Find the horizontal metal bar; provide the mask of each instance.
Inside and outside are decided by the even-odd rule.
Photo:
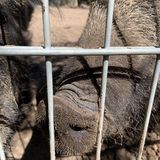
[[[55,146],[54,125],[54,110],[53,93],[53,84],[52,67],[52,63],[50,61],[46,60],[46,66],[47,84],[47,89],[48,107],[48,112],[49,124],[49,128],[50,146],[50,160],[54,160],[56,159],[55,152]],[[44,39],[44,43],[45,49],[50,49],[51,45],[50,28],[49,11],[49,0],[42,0],[43,4],[43,25]]]
[[[9,56],[16,56],[14,55],[23,56],[27,56],[25,55],[31,56],[35,55],[36,56],[58,56],[62,55],[75,56],[81,55],[85,56],[85,55],[89,56],[110,55],[133,55],[131,54],[140,55],[145,55],[156,54],[160,54],[160,48],[150,47],[108,47],[104,49],[87,49],[77,48],[59,47],[53,47],[49,48],[37,47],[26,47],[6,46],[2,46],[4,47],[0,47],[0,55]]]

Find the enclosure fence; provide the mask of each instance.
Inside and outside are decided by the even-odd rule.
[[[98,129],[97,145],[96,160],[100,160],[101,149],[102,143],[102,136],[103,124],[105,104],[105,99],[107,92],[106,88],[107,84],[108,64],[108,58],[111,54],[113,56],[116,55],[148,55],[152,54],[157,55],[157,59],[154,71],[153,80],[151,85],[151,89],[150,94],[146,116],[143,133],[142,137],[140,142],[138,155],[136,160],[141,160],[143,150],[147,133],[149,123],[153,104],[156,90],[158,82],[160,71],[160,48],[150,47],[110,47],[111,36],[112,28],[112,24],[114,5],[114,0],[108,0],[107,22],[106,33],[105,44],[105,48],[97,49],[87,49],[68,47],[51,47],[50,31],[49,18],[49,7],[48,0],[43,0],[42,6],[43,6],[42,13],[43,11],[43,20],[44,42],[44,47],[39,47],[35,46],[35,47],[30,46],[26,47],[14,46],[0,46],[0,55],[3,56],[42,56],[60,56],[64,55],[71,56],[79,56],[77,55],[86,56],[97,56],[104,55],[103,66],[102,81],[100,105],[100,117]],[[50,154],[51,160],[56,160],[55,152],[55,148],[54,125],[54,113],[53,90],[52,66],[52,64],[46,57],[46,64],[47,82],[48,104],[49,125],[50,143]],[[0,160],[6,160],[5,156],[1,136],[0,137]]]

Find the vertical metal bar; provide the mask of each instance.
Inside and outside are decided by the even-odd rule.
[[[42,5],[43,9],[43,26],[44,40],[45,48],[50,47],[51,47],[51,43],[50,32],[50,27],[49,12],[49,4],[48,0],[42,0],[43,4],[42,3],[43,7]]]
[[[105,39],[105,48],[110,47],[111,42],[112,28],[113,17],[114,7],[115,0],[109,0],[108,3],[107,18],[106,16],[107,20],[107,25]]]
[[[0,135],[0,160],[6,160],[5,156],[5,152],[4,152],[2,140],[1,133]]]
[[[137,160],[141,160],[144,147],[147,134],[149,123],[152,110],[155,96],[157,86],[159,77],[160,75],[160,56],[158,56],[154,72],[153,82],[152,83],[152,87],[151,89],[149,101],[147,110],[146,117],[145,121],[144,128],[142,136],[140,143],[138,155]]]
[[[53,84],[52,67],[52,63],[50,61],[46,60],[46,64],[47,80],[47,85],[48,103],[48,108],[49,122],[49,126],[50,144],[50,158],[51,160],[55,160],[55,145],[54,128],[54,110],[53,93]],[[49,11],[49,4],[48,0],[43,0],[43,24],[44,36],[44,40],[45,48],[50,48],[51,46],[50,29]]]
[[[103,124],[104,118],[105,103],[106,93],[107,83],[108,67],[108,56],[104,56],[103,65],[102,82],[101,96],[100,103],[100,117],[98,129],[97,146],[96,156],[96,160],[100,160],[101,153],[102,139]],[[110,47],[111,38],[112,30],[113,13],[114,9],[114,0],[109,0],[108,4],[107,17],[106,16],[107,20],[107,25],[105,39],[105,48],[108,47]]]
[[[50,154],[51,160],[55,160],[55,141],[54,132],[55,134],[54,129],[54,109],[53,94],[53,84],[52,69],[52,63],[49,61],[46,62],[47,74],[47,84],[48,100],[48,107],[49,123],[49,127],[50,143]]]

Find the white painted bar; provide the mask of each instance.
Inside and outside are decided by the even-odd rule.
[[[53,83],[52,68],[52,63],[49,61],[46,62],[47,78],[47,87],[48,103],[48,113],[49,123],[49,127],[50,143],[50,158],[51,160],[55,160],[56,159],[55,156],[55,137],[54,132],[55,134],[54,129],[54,109],[53,94]]]
[[[159,78],[160,74],[160,57],[158,56],[156,64],[154,73],[153,77],[153,81],[152,83],[150,95],[149,100],[147,111],[146,116],[144,127],[143,133],[140,144],[139,148],[139,152],[138,155],[137,160],[141,160],[144,147],[147,134],[149,124],[152,110],[155,96],[156,91]]]
[[[51,47],[51,41],[50,34],[51,36],[50,31],[50,26],[49,11],[49,4],[48,0],[42,0],[42,9],[43,17],[42,15],[43,19],[43,30],[44,36],[43,34],[44,38],[44,42],[45,48],[50,47]]]
[[[63,56],[61,55],[68,56],[80,56],[78,55],[87,56],[98,56],[103,55],[105,56],[110,55],[114,56],[119,55],[153,55],[160,54],[160,48],[150,47],[107,47],[104,49],[87,49],[67,47],[57,47],[45,48],[45,49],[42,47],[20,47],[14,46],[16,47],[10,46],[3,46],[1,47],[0,48],[0,55],[7,56],[34,56]]]
[[[55,146],[54,123],[54,110],[53,93],[53,82],[52,67],[52,63],[46,59],[46,66],[47,84],[47,89],[48,105],[49,127],[50,145],[50,158],[51,160],[55,160],[56,159],[55,154]],[[42,1],[43,7],[43,21],[44,45],[45,45],[44,50],[52,48],[51,47],[50,28],[49,11],[49,2],[48,0],[44,0]]]
[[[100,160],[101,158],[101,151],[102,141],[103,125],[104,119],[105,103],[106,96],[107,84],[108,67],[108,56],[104,56],[103,59],[103,64],[102,81],[101,95],[100,100],[100,116],[98,130],[97,143],[96,160]],[[106,18],[107,18],[106,32],[105,39],[105,48],[110,47],[111,40],[112,28],[113,15],[114,7],[114,0],[109,0],[108,3],[108,13]]]
[[[6,160],[5,155],[4,149],[3,146],[1,134],[0,135],[0,160]]]

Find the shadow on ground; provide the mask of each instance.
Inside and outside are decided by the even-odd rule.
[[[48,139],[46,138],[44,138],[44,136],[42,132],[36,129],[33,129],[33,134],[31,139],[25,150],[25,152],[21,160],[50,160],[49,150],[49,146]]]

